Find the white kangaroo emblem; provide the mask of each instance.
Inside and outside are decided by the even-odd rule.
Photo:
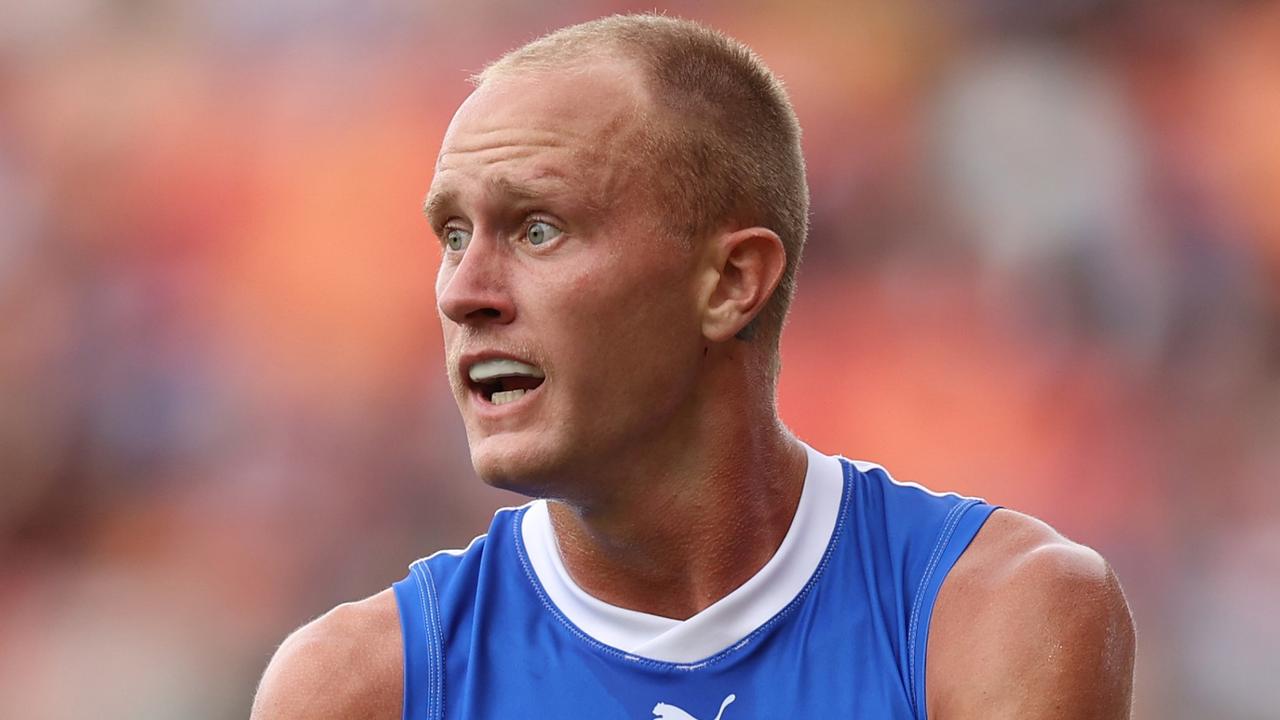
[[[697,718],[679,707],[665,703],[660,702],[652,709],[655,716],[654,720],[698,720]],[[721,717],[726,707],[736,700],[736,695],[730,694],[723,700],[719,711],[713,720],[721,720]]]

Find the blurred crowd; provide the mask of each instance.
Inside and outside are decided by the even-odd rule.
[[[475,481],[444,371],[432,284],[440,250],[419,210],[444,126],[469,89],[465,78],[502,51],[566,23],[653,5],[602,0],[527,2],[50,0],[0,3],[0,718],[243,718],[260,671],[288,630],[337,603],[371,594],[403,576],[411,560],[481,533],[493,508],[522,501]],[[783,351],[782,418],[817,449],[885,463],[900,478],[977,495],[1039,516],[1110,558],[1129,594],[1139,630],[1137,718],[1276,718],[1280,711],[1280,307],[1280,2],[1256,0],[1056,0],[705,2],[666,3],[668,13],[703,20],[751,44],[787,83],[803,127],[813,200],[812,229]]]

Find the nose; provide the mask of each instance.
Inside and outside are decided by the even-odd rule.
[[[502,251],[492,243],[475,236],[460,260],[452,263],[448,257],[443,260],[437,280],[437,305],[442,316],[459,325],[508,324],[515,318],[515,306],[509,288],[510,277]]]

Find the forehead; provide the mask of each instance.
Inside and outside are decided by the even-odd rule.
[[[591,143],[599,140],[601,134],[615,132],[630,125],[644,112],[645,94],[637,67],[633,63],[616,60],[604,60],[591,63],[585,62],[557,70],[543,69],[513,70],[488,80],[471,94],[456,113],[446,133],[441,155],[466,149],[469,142],[486,135],[500,136],[504,133],[528,133],[533,140],[559,140],[567,142]]]
[[[471,186],[486,190],[531,191],[530,184],[587,184],[600,193],[617,184],[634,157],[635,138],[644,121],[645,97],[638,75],[630,64],[611,61],[562,72],[538,71],[516,72],[491,79],[478,88],[459,108],[444,137],[429,196],[455,195]]]

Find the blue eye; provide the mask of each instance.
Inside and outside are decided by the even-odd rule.
[[[563,233],[560,229],[544,221],[535,221],[530,223],[526,230],[526,238],[531,245],[540,245],[558,237]]]
[[[452,251],[459,251],[465,248],[469,243],[471,236],[471,232],[458,228],[446,228],[444,235],[444,243],[447,248]]]

